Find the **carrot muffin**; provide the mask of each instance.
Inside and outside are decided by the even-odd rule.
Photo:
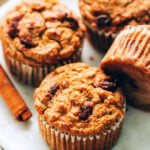
[[[124,88],[123,88],[131,104],[132,104],[137,107],[150,111],[150,26],[146,25],[140,25],[138,26],[130,26],[120,33],[114,42],[102,61],[101,66],[104,70],[110,73],[119,74],[119,77],[125,77],[123,78],[124,84]]]
[[[52,149],[59,150],[59,149],[64,150],[94,149],[110,149],[116,142],[118,138],[120,133],[123,120],[125,113],[125,101],[116,79],[110,77],[105,75],[101,69],[89,67],[87,64],[81,63],[74,63],[57,68],[54,72],[50,73],[42,82],[39,88],[36,89],[34,94],[35,106],[36,110],[37,110],[40,129],[46,141]]]
[[[148,24],[150,23],[150,1],[148,0],[79,0],[79,5],[82,17],[83,17],[84,21],[88,28],[90,36],[91,41],[100,49],[103,50],[107,50],[118,33],[127,25],[131,25]]]
[[[57,67],[68,63],[81,61],[80,60],[81,49],[83,42],[85,27],[82,23],[80,18],[79,18],[68,8],[55,0],[24,0],[14,9],[9,12],[1,24],[1,39],[3,47],[5,58],[11,72],[18,77],[18,79],[26,83],[34,85],[38,85],[45,75],[52,71]]]

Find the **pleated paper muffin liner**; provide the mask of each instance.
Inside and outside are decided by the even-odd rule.
[[[41,132],[45,140],[48,144],[51,149],[54,150],[79,150],[83,149],[84,150],[108,150],[116,143],[118,139],[120,134],[123,121],[124,117],[122,117],[116,122],[114,124],[110,129],[111,130],[106,130],[106,131],[100,134],[92,136],[85,136],[71,135],[67,133],[61,132],[53,126],[49,125],[44,118],[40,115],[38,115],[38,121]],[[126,107],[124,104],[124,108],[123,110],[125,114]]]
[[[30,66],[24,63],[6,55],[5,54],[5,59],[8,67],[11,73],[15,76],[16,76],[17,80],[18,80],[26,84],[34,86],[38,86],[44,77],[48,74],[56,69],[57,67],[62,66],[66,64],[77,62],[79,62],[81,59],[81,49],[82,49],[81,47],[79,51],[78,49],[78,52],[74,53],[74,55],[68,58],[63,59],[58,62],[59,63],[54,64],[44,65],[41,67]]]
[[[93,28],[85,21],[84,21],[87,27],[88,33],[88,37],[92,44],[99,50],[103,52],[107,51],[107,50],[111,45],[117,35],[117,34],[110,32],[106,32],[103,30],[101,30],[99,31]]]
[[[137,26],[129,26],[119,34],[109,50],[103,59],[101,63],[101,68],[107,72],[116,74],[118,73],[123,74],[126,78],[123,79],[123,89],[127,97],[127,98],[132,105],[139,108],[150,111],[150,56],[149,58],[150,50],[150,27],[146,25],[141,25]]]

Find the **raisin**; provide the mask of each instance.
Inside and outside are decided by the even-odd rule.
[[[73,19],[75,18],[68,17],[64,17],[64,19],[63,17],[61,21],[63,22],[67,22],[66,21],[70,23],[70,25],[73,30],[77,30],[79,26],[77,20]]]
[[[31,37],[22,37],[20,38],[21,44],[25,45],[26,48],[31,48],[35,47],[35,45],[30,38]]]
[[[57,84],[55,84],[51,87],[50,91],[49,91],[52,96],[54,96],[54,95],[59,88],[59,84],[55,83]]]
[[[79,115],[80,120],[87,120],[88,118],[88,114],[85,112],[80,112]]]
[[[93,114],[92,113],[92,109],[93,109],[91,104],[88,103],[86,104],[82,106],[81,106],[80,110],[79,117],[80,120],[84,120],[88,119],[89,115]]]
[[[109,115],[112,115],[114,113],[111,111],[110,110]]]
[[[19,22],[21,18],[20,17],[16,17],[10,24],[8,35],[9,33],[9,35],[12,39],[18,36],[19,31],[18,26]]]
[[[99,85],[96,87],[100,87],[105,90],[112,91],[112,92],[116,90],[118,88],[118,84],[117,79],[114,79],[110,77],[110,78],[105,79],[101,81]]]
[[[118,24],[116,25],[119,27],[121,27],[127,25],[131,20],[131,18],[130,18],[126,20],[121,22]]]
[[[106,14],[103,14],[96,17],[97,22],[97,26],[100,27],[108,26],[111,25],[111,21],[110,17]]]
[[[81,107],[81,111],[84,112],[85,112],[89,115],[92,114],[92,107],[87,105],[85,105]]]

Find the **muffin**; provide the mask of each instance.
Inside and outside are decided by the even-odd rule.
[[[58,68],[53,72],[48,75],[42,82],[39,88],[36,89],[34,95],[35,107],[37,111],[38,117],[39,126],[44,138],[50,147],[51,149],[60,150],[64,150],[97,149],[103,150],[110,149],[116,142],[120,134],[122,124],[125,113],[125,101],[116,79],[110,77],[105,75],[101,69],[89,67],[87,64],[81,63],[75,63],[73,64],[69,64]]]
[[[145,110],[150,110],[150,26],[146,25],[141,25],[137,26],[129,26],[124,30],[120,33],[108,51],[101,63],[101,67],[108,73],[114,74],[118,74],[118,77],[122,79],[123,83],[123,90],[124,90],[127,97],[127,98],[131,104],[139,108],[141,108]]]
[[[99,49],[104,51],[108,49],[111,44],[118,33],[127,25],[132,25],[149,24],[150,22],[150,1],[148,0],[97,0],[79,0],[79,5],[81,13],[82,16],[84,21],[88,28],[90,39],[95,46]]]
[[[68,63],[80,61],[81,50],[83,42],[84,37],[85,27],[79,18],[68,8],[62,4],[55,0],[24,0],[17,6],[7,14],[1,24],[1,35],[0,37],[2,42],[4,54],[6,59],[7,64],[10,70],[19,80],[32,85],[38,85],[41,80],[50,72],[54,70],[57,67]]]

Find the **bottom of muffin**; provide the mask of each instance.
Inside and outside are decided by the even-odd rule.
[[[125,95],[127,100],[130,105],[132,105],[132,106],[145,111],[150,111],[150,100],[149,102],[150,95],[149,97],[150,89],[146,87],[148,86],[146,85],[142,82],[139,82],[143,79],[142,78],[141,76],[141,80],[138,80],[134,81],[133,78],[127,79],[127,77],[125,81],[122,85],[122,89],[124,90],[124,95]],[[137,75],[137,73],[132,73],[135,74]],[[143,85],[143,87],[139,86],[142,85]],[[134,70],[133,68],[132,71]]]
[[[10,57],[5,55],[5,57],[6,63],[10,71],[17,79],[18,80],[26,84],[34,86],[38,86],[44,77],[49,73],[55,70],[57,67],[62,66],[66,64],[77,62],[79,62],[81,58],[81,50],[78,51],[78,52],[73,55],[74,56],[67,58],[69,59],[64,59],[59,62],[60,63],[55,64],[43,65],[42,67],[38,67],[32,66],[22,63],[22,62]]]
[[[107,33],[103,31],[97,31],[91,28],[88,24],[88,23],[85,22],[85,23],[87,27],[88,34],[87,35],[89,40],[95,48],[103,52],[106,52],[107,50],[111,45],[115,38],[115,34]]]
[[[41,132],[45,140],[48,144],[51,149],[54,150],[82,150],[80,149],[89,150],[108,150],[115,145],[120,135],[123,121],[123,117],[111,127],[111,130],[108,130],[101,134],[92,136],[83,136],[71,135],[67,133],[61,132],[54,127],[49,125],[44,119],[42,116],[38,115],[38,121]],[[125,109],[124,110],[125,112]]]

